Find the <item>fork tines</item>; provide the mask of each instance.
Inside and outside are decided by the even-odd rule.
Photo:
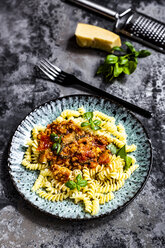
[[[52,80],[54,81],[57,80],[60,82],[63,82],[66,76],[62,70],[56,66],[50,63],[48,60],[44,59],[40,61],[38,65],[37,65],[42,72]]]

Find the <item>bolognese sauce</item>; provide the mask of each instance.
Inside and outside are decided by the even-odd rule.
[[[51,170],[52,170],[56,179],[66,182],[68,180],[71,173],[74,169],[79,169],[81,170],[85,167],[92,168],[96,168],[98,164],[105,165],[109,164],[112,156],[110,150],[107,149],[108,142],[106,137],[94,135],[84,130],[77,125],[71,120],[69,121],[63,121],[59,123],[55,121],[48,125],[46,129],[38,134],[37,138],[39,146],[38,147],[38,151],[40,152],[39,159],[39,163],[50,163]],[[54,147],[56,148],[56,144],[59,147],[58,152]],[[60,143],[59,145],[55,142],[59,142],[60,139]]]

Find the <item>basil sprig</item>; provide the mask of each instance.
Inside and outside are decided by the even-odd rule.
[[[108,149],[110,150],[112,154],[116,154],[116,156],[120,156],[123,160],[124,158],[125,163],[124,170],[128,170],[132,164],[132,159],[131,157],[127,155],[126,151],[126,147],[125,144],[122,148],[118,149],[113,143],[111,143],[107,146],[107,150]]]
[[[65,184],[66,186],[72,190],[76,188],[80,191],[80,187],[85,187],[87,184],[87,180],[83,180],[81,174],[77,174],[79,175],[76,177],[76,182],[75,182],[71,180],[67,181]]]
[[[127,49],[124,49],[120,47],[116,46],[112,48],[112,52],[116,52],[115,54],[111,54],[106,56],[104,63],[100,65],[97,71],[97,74],[102,74],[106,80],[107,81],[111,81],[115,78],[116,78],[123,73],[126,74],[130,75],[131,74],[136,70],[138,62],[138,59],[136,58],[143,58],[149,56],[151,53],[147,50],[143,50],[137,51],[134,47],[130,42],[125,42]]]
[[[85,112],[83,116],[86,120],[87,119],[88,122],[83,122],[81,123],[81,127],[90,126],[91,129],[96,131],[97,130],[101,129],[100,125],[101,123],[101,121],[97,119],[93,121],[92,118],[93,120],[93,112],[86,112],[86,114]]]
[[[60,145],[61,141],[61,135],[60,137],[56,134],[54,132],[50,134],[50,138],[52,142],[53,141],[54,142],[52,146],[52,149],[53,151],[56,150],[56,153],[59,154],[61,147],[61,143]]]

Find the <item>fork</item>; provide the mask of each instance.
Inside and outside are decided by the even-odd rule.
[[[48,61],[49,60],[43,59],[45,60],[41,60],[37,66],[50,80],[62,85],[67,86],[75,84],[78,84],[95,92],[99,95],[103,96],[112,100],[122,105],[130,110],[139,114],[144,117],[149,118],[153,117],[152,116],[151,112],[148,111],[131,103],[124,100],[118,97],[108,93],[107,92],[102,90],[83,81],[77,78],[73,75],[66,72],[65,72],[59,68]]]

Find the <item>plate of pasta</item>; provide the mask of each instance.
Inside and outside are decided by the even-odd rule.
[[[11,142],[8,161],[9,171],[12,179],[17,189],[22,195],[27,200],[34,206],[47,213],[60,218],[78,220],[95,218],[107,215],[119,210],[127,205],[134,199],[144,186],[151,170],[152,158],[152,154],[151,143],[145,130],[142,124],[136,117],[123,107],[107,99],[101,97],[86,95],[75,95],[59,98],[46,103],[40,106],[30,113],[20,124],[14,134]]]

